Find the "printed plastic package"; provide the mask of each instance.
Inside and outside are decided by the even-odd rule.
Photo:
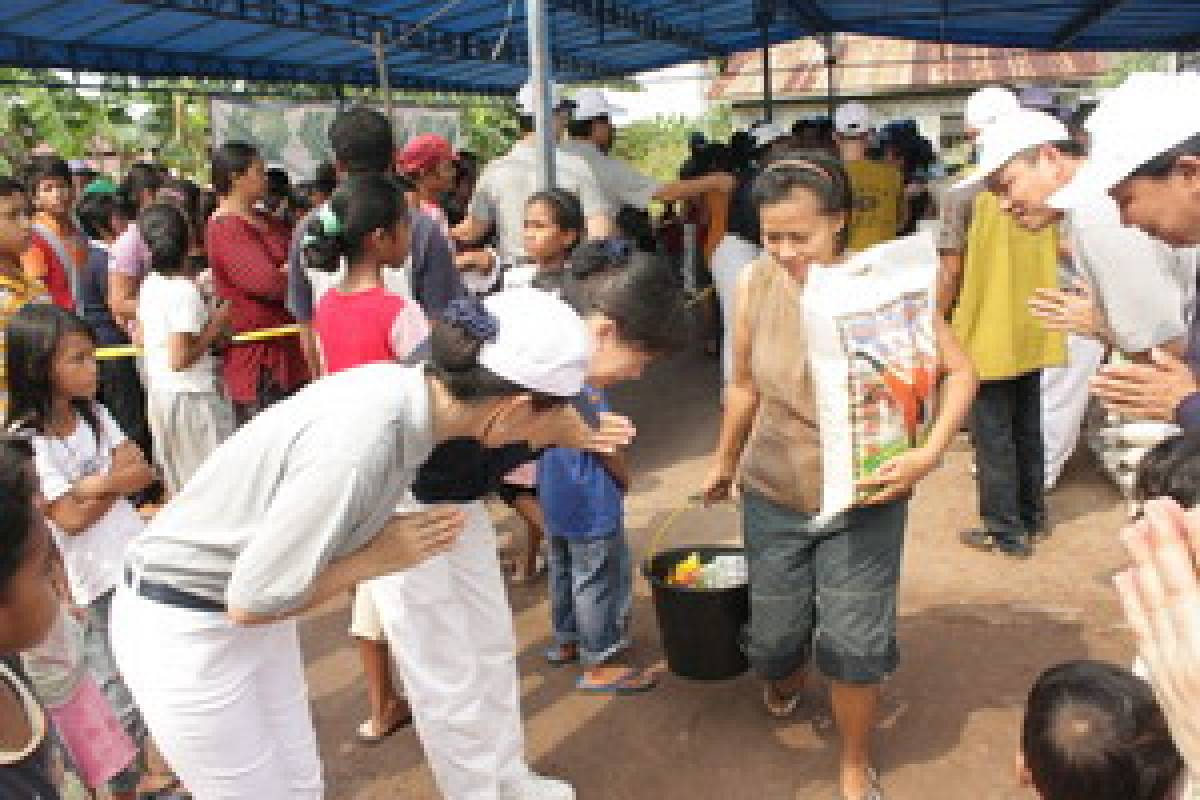
[[[935,334],[937,255],[932,235],[923,233],[881,244],[852,256],[844,265],[811,269],[802,301],[820,430],[823,480],[820,520],[827,520],[865,500],[868,495],[856,490],[856,481],[874,474],[888,460],[923,444],[933,417],[933,405],[939,366]]]

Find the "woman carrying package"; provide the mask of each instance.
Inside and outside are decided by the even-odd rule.
[[[452,546],[464,525],[463,512],[445,507],[396,516],[395,509],[435,444],[456,437],[475,438],[489,448],[526,440],[538,447],[567,442],[599,449],[624,444],[633,433],[626,420],[609,417],[597,432],[588,429],[568,400],[582,389],[592,345],[585,322],[560,300],[534,290],[512,290],[475,304],[463,303],[432,326],[430,366],[368,365],[327,377],[258,415],[217,449],[128,551],[126,582],[115,599],[112,634],[118,663],[164,756],[198,800],[275,800],[322,797],[323,783],[294,618],[364,580],[410,568]]]
[[[940,409],[923,442],[888,461],[856,487],[868,497],[843,513],[818,517],[822,502],[822,441],[803,302],[810,271],[842,263],[852,202],[849,180],[841,163],[820,152],[788,153],[773,161],[756,180],[753,195],[760,217],[765,254],[740,277],[733,342],[734,358],[719,442],[703,492],[707,503],[729,498],[736,476],[740,491],[751,600],[747,648],[753,666],[765,678],[764,701],[771,715],[787,717],[798,705],[810,660],[831,681],[833,711],[841,737],[840,788],[844,800],[880,800],[882,793],[867,752],[881,680],[897,668],[896,595],[909,496],[916,483],[934,468],[968,411],[976,385],[973,369],[948,327],[939,320],[931,322],[942,383]]]

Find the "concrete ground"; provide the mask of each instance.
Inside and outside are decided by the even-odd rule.
[[[1049,501],[1055,535],[1026,563],[966,550],[956,543],[956,532],[975,523],[976,497],[965,440],[949,453],[943,466],[921,485],[911,509],[901,595],[901,668],[888,683],[876,741],[876,759],[889,798],[901,800],[1006,800],[1033,796],[1016,787],[1013,762],[1024,696],[1037,673],[1054,663],[1084,657],[1129,662],[1133,650],[1108,578],[1123,562],[1115,534],[1123,520],[1122,500],[1086,457],[1078,457]],[[758,684],[749,676],[722,683],[696,683],[665,674],[658,689],[649,695],[617,698],[583,696],[573,690],[573,671],[546,667],[540,655],[549,642],[549,613],[544,583],[509,591],[516,622],[529,755],[536,770],[572,780],[582,800],[696,800],[788,800],[835,797],[836,757],[826,691],[818,680],[794,720],[773,721],[762,711]],[[696,354],[659,365],[640,383],[614,392],[615,405],[635,420],[640,432],[632,451],[636,481],[627,503],[627,523],[635,555],[640,558],[650,535],[701,483],[718,424],[716,362]],[[302,630],[330,799],[438,798],[415,734],[406,729],[373,749],[359,745],[352,734],[366,712],[361,671],[346,629],[348,609],[341,604],[307,620]],[[667,538],[674,545],[738,541],[738,521],[731,508],[685,510]],[[661,663],[662,657],[648,586],[638,577],[635,601],[636,656],[645,663]],[[506,510],[495,509],[501,532],[515,528]]]

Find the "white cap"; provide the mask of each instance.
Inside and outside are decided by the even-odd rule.
[[[523,84],[518,93],[516,99],[519,110],[523,115],[530,116],[536,114],[536,102],[533,85],[527,82]],[[566,101],[561,86],[554,82],[550,82],[551,111],[561,110]]]
[[[1059,120],[1046,112],[1022,109],[1003,116],[990,125],[983,128],[978,140],[979,162],[975,171],[968,177],[955,185],[955,189],[965,188],[983,181],[1025,150],[1043,144],[1069,139],[1068,128]]]
[[[868,134],[871,126],[871,111],[866,105],[859,102],[850,102],[842,105],[836,109],[834,116],[834,126],[837,133],[843,136],[857,137]]]
[[[1007,89],[996,87],[986,87],[971,94],[966,103],[964,113],[964,123],[967,129],[981,130],[1006,114],[1019,110],[1020,104],[1017,96]]]
[[[1086,128],[1090,135],[1090,156],[1069,184],[1050,197],[1049,204],[1058,209],[1071,209],[1101,193],[1106,193],[1140,167],[1165,152],[1200,133],[1200,73],[1146,74],[1132,76],[1120,87],[1107,95],[1088,119]]]
[[[762,148],[786,136],[790,135],[790,132],[774,122],[758,121],[751,126],[748,131],[753,139],[756,148]]]
[[[610,104],[607,99],[603,90],[595,88],[583,88],[578,91],[572,99],[575,105],[572,111],[572,120],[583,121],[604,117],[612,117],[619,114],[625,113],[626,109]]]
[[[582,390],[592,350],[592,342],[586,323],[569,305],[551,293],[533,288],[521,288],[501,291],[486,298],[482,305],[496,319],[496,335],[480,347],[478,363],[503,379],[538,392],[560,397],[573,397]]]

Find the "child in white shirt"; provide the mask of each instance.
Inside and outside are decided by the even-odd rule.
[[[138,317],[142,332],[148,395],[148,414],[155,451],[154,455],[169,493],[176,494],[207,457],[232,433],[236,425],[231,404],[223,392],[218,373],[219,363],[211,348],[223,336],[229,320],[229,306],[219,304],[211,314],[187,264],[189,229],[183,214],[171,205],[159,204],[149,207],[139,216],[138,227],[151,253],[151,268],[138,294]]]

